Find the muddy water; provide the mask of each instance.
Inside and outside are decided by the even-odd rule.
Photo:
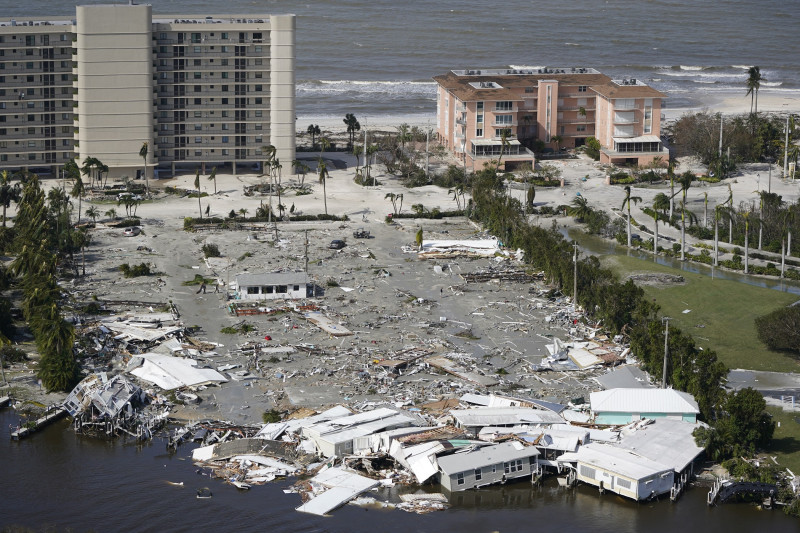
[[[585,487],[572,490],[558,489],[552,479],[538,489],[525,482],[453,495],[451,510],[422,516],[393,511],[346,506],[325,519],[293,511],[301,503],[298,495],[281,492],[293,482],[289,479],[243,492],[197,473],[189,458],[191,448],[183,447],[175,455],[166,455],[164,442],[157,440],[145,446],[75,436],[65,420],[22,442],[10,442],[8,425],[18,421],[13,409],[0,411],[0,526],[18,524],[39,530],[50,527],[57,531],[191,531],[350,532],[477,532],[546,531],[681,532],[797,531],[797,522],[779,512],[759,511],[748,505],[726,505],[710,509],[705,506],[706,489],[692,487],[676,505],[666,500],[641,505]],[[196,488],[211,487],[212,499],[196,499]],[[184,487],[170,486],[169,482],[184,482]],[[394,492],[385,495],[397,498]]]

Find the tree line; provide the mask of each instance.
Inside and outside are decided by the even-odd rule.
[[[584,308],[589,318],[600,323],[613,334],[625,334],[630,340],[631,350],[641,362],[644,370],[655,376],[663,374],[665,328],[657,305],[645,298],[643,290],[631,281],[621,282],[593,256],[579,258],[575,269],[572,246],[555,227],[543,228],[530,224],[518,200],[506,195],[504,180],[490,164],[471,179],[474,207],[469,214],[501,240],[505,246],[522,249],[527,263],[544,272],[548,281],[560,290],[573,287],[574,273],[577,269],[577,303]],[[694,395],[703,419],[712,426],[708,433],[703,435],[703,443],[715,458],[721,459],[736,453],[752,452],[770,441],[774,427],[768,419],[749,437],[742,438],[742,432],[730,430],[732,425],[739,429],[745,417],[738,406],[745,404],[752,410],[762,414],[765,406],[758,402],[760,395],[753,396],[750,390],[728,393],[723,387],[728,370],[713,350],[699,347],[691,336],[673,326],[669,326],[668,346],[670,355],[667,364],[667,385]]]

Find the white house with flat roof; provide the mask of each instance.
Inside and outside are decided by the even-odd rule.
[[[309,281],[307,273],[274,273],[252,274],[241,274],[237,276],[235,281],[236,285],[235,290],[236,298],[242,300],[300,299],[307,297]]]
[[[641,456],[629,450],[606,444],[590,443],[579,448],[577,452],[564,454],[557,460],[561,463],[570,463],[575,465],[577,480],[598,487],[602,491],[606,490],[639,501],[658,496],[670,492],[674,481],[674,472],[671,467]]]
[[[622,425],[645,418],[650,419],[665,418],[690,422],[697,422],[697,416],[700,412],[698,405],[691,394],[671,389],[620,388],[590,393],[591,411],[597,424]]]

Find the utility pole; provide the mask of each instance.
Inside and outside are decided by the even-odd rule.
[[[785,134],[785,142],[784,146],[785,150],[784,156],[783,179],[787,179],[788,169],[788,152],[789,130],[789,119],[790,115],[787,111]]]
[[[430,129],[429,124],[426,130],[426,148],[425,153],[426,157],[425,162],[425,171],[426,177],[428,176],[429,172],[429,147],[430,133]]]
[[[768,181],[768,193],[771,193],[771,176],[772,158],[768,156],[767,161],[769,166]]]
[[[721,160],[722,157],[722,153],[723,131],[723,117],[721,113],[720,114],[720,127],[719,146],[718,155]]]
[[[574,253],[573,260],[574,264],[573,287],[573,306],[576,312],[578,307],[577,298],[577,276],[578,254],[578,245],[577,240],[573,242]]]
[[[665,334],[664,357],[662,379],[662,389],[666,389],[667,373],[667,369],[669,349],[668,343],[669,331],[669,323],[670,317],[663,317],[661,321],[665,323]]]
[[[305,230],[304,249],[304,270],[307,275],[308,272],[308,247],[309,243],[308,238],[308,230]]]

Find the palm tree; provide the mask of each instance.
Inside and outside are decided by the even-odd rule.
[[[194,185],[197,191],[198,199],[198,206],[200,214],[201,221],[203,217],[202,214],[201,196],[200,185],[200,169],[198,168],[196,172],[196,176],[194,181]]]
[[[80,170],[83,175],[89,176],[91,185],[94,189],[96,177],[99,162],[100,164],[99,160],[93,157],[88,156],[83,160],[83,165]]]
[[[661,211],[662,215],[666,216],[671,203],[669,197],[663,193],[659,193],[654,196],[653,203],[653,209],[657,211]]]
[[[563,142],[563,138],[559,135],[555,135],[551,136],[551,142],[555,144],[556,147],[555,150],[557,152],[559,151],[560,143]]]
[[[21,200],[22,191],[18,183],[12,185],[10,176],[7,170],[3,170],[0,174],[0,203],[3,207],[3,219],[2,226],[6,228],[6,211],[12,201],[17,203]]]
[[[674,210],[674,198],[675,194],[674,187],[675,178],[674,171],[675,165],[674,160],[670,160],[667,169],[667,173],[670,183],[669,210],[669,222],[672,223],[673,214]]]
[[[214,182],[214,192],[215,196],[217,194],[216,173],[216,167],[213,167],[209,176],[208,175],[208,180]]]
[[[745,274],[749,274],[749,225],[751,213],[752,212],[746,211],[742,213],[745,224],[745,263],[744,270]]]
[[[685,234],[686,212],[686,200],[687,192],[696,176],[690,171],[682,173],[678,180],[681,187],[682,196],[681,209],[681,261],[685,261]],[[689,217],[696,218],[692,213]]]
[[[756,66],[751,66],[748,70],[748,78],[746,82],[747,91],[746,95],[751,95],[751,114],[756,113],[757,115],[757,98],[760,87],[760,83],[763,81],[768,81],[760,74],[760,67]],[[753,106],[755,101],[755,107]]]
[[[652,208],[652,216],[654,223],[655,228],[654,233],[653,250],[656,257],[658,254],[658,226],[659,212],[658,214],[659,206],[655,197]],[[665,199],[667,197],[664,195]]]
[[[508,128],[504,128],[501,132],[501,149],[495,170],[498,171],[500,166],[503,155],[505,148],[509,146],[509,136],[512,131]]]
[[[323,184],[324,209],[327,216],[327,208],[326,182],[329,175],[326,164],[324,161],[323,155],[325,150],[330,147],[330,142],[327,138],[323,137],[320,140],[320,144],[321,148],[318,160],[318,168],[319,182]]]
[[[148,147],[148,143],[149,142],[145,141],[142,146],[139,152],[139,156],[143,158],[143,171],[146,182],[146,194],[149,198],[150,193],[149,188],[149,180],[147,174],[147,163]]]
[[[82,202],[82,198],[85,193],[84,182],[83,184],[82,178],[78,175],[70,194],[78,197],[79,201],[79,206],[77,224],[80,224]]]
[[[112,220],[116,220],[117,216],[117,214],[116,209],[112,208],[110,208],[110,209],[104,212],[104,215],[112,219]]]
[[[354,138],[357,131],[360,131],[361,127],[357,119],[353,113],[347,113],[343,121],[347,127],[347,132],[349,136],[349,144],[352,148],[354,142]]]
[[[536,192],[534,184],[527,182],[528,189],[526,195],[525,214],[527,215],[529,208],[533,208]]]
[[[627,243],[628,247],[631,247],[631,212],[630,214],[631,203],[637,204],[642,201],[642,197],[631,197],[631,187],[627,185],[624,189],[626,194],[625,198],[623,201],[621,209],[625,209],[627,205]]]
[[[296,172],[301,175],[300,188],[304,188],[304,181],[306,173],[310,171],[310,167],[302,161],[296,159],[292,161],[292,165]]]
[[[729,193],[729,197],[722,205],[728,204],[729,234],[729,243],[733,244],[732,238],[733,222],[733,202],[732,189],[730,184],[728,184]]]
[[[572,206],[567,209],[567,213],[578,221],[581,222],[592,213],[592,209],[588,204],[588,200],[583,196],[576,196],[571,203]]]
[[[405,149],[405,144],[411,140],[412,138],[410,131],[409,125],[406,123],[402,123],[397,127],[398,133],[397,139],[401,144],[402,151]]]
[[[247,214],[248,210],[245,208],[240,208],[238,212],[243,217],[241,218],[245,218]]]
[[[403,194],[402,193],[398,194],[394,193],[387,193],[384,198],[389,199],[392,204],[393,208],[394,215],[398,215],[402,208]]]
[[[100,214],[98,209],[94,206],[90,206],[87,210],[85,214],[92,219],[92,222],[95,223],[97,218]]]
[[[312,124],[310,125],[309,125],[307,129],[307,133],[311,135],[312,145],[312,149],[316,144],[315,142],[316,136],[321,134],[320,126]]]
[[[324,210],[325,214],[328,215],[327,206],[326,181],[329,176],[326,164],[321,157],[318,163],[318,168],[319,182],[323,184]]]
[[[708,192],[704,192],[704,216],[703,223],[704,227],[707,227],[708,219]]]

